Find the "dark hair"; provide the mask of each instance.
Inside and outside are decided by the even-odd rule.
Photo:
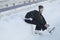
[[[38,6],[39,9],[44,8],[41,4],[40,6]]]

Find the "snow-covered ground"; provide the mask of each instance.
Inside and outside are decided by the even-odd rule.
[[[8,15],[8,16],[4,16],[2,15],[2,17],[0,18],[0,40],[60,40],[60,30],[59,29],[60,29],[59,25],[60,26],[60,18],[59,18],[60,17],[60,14],[59,13],[60,13],[60,1],[59,0],[55,0],[54,2],[44,2],[44,3],[37,3],[36,6],[34,6],[34,8],[32,7],[31,9],[29,8],[28,9],[22,9],[23,11],[20,10],[18,12],[10,12],[12,15],[10,15],[10,16]],[[31,10],[34,10],[35,9],[37,10],[37,6],[40,5],[40,4],[43,5],[45,8],[44,9],[43,15],[44,15],[45,18],[48,24],[49,23],[51,27],[56,27],[55,30],[52,34],[50,34],[49,33],[45,31],[45,32],[42,32],[42,35],[33,35],[33,28],[34,26],[30,24],[28,24],[24,22],[23,18],[24,19],[24,17],[26,13]],[[1,16],[1,14],[3,14],[4,12],[2,12],[0,15]],[[25,6],[24,8],[26,8]],[[33,6],[31,5],[31,6]],[[22,7],[23,8],[23,7]],[[19,9],[19,8],[18,9]],[[8,13],[9,13],[9,12]],[[12,13],[13,13],[13,14]]]

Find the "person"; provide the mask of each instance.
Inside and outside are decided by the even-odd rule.
[[[49,23],[48,25],[45,19],[42,14],[44,7],[41,5],[39,6],[38,7],[39,10],[38,11],[36,10],[31,11],[26,14],[25,17],[24,21],[30,24],[32,24],[36,25],[36,29],[35,27],[36,32],[38,32],[42,30],[42,31],[46,30],[49,26]]]

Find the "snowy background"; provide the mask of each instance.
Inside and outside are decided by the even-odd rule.
[[[57,0],[53,1],[47,1],[49,2],[45,1],[47,2],[42,2],[35,4],[30,5],[18,8],[4,12],[1,12],[0,15],[0,40],[60,40],[60,29],[59,31],[60,27],[60,0]],[[44,35],[34,35],[33,32],[34,26],[30,24],[25,23],[24,21],[24,17],[26,14],[28,12],[32,10],[38,10],[38,5],[40,5],[40,4],[44,6],[43,16],[44,16],[48,24],[50,24],[51,27],[56,27],[54,32],[51,34],[50,34],[47,32],[45,31],[41,33]]]

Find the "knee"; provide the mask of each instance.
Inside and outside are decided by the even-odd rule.
[[[43,31],[47,29],[47,27],[45,27],[41,29],[43,30]]]

